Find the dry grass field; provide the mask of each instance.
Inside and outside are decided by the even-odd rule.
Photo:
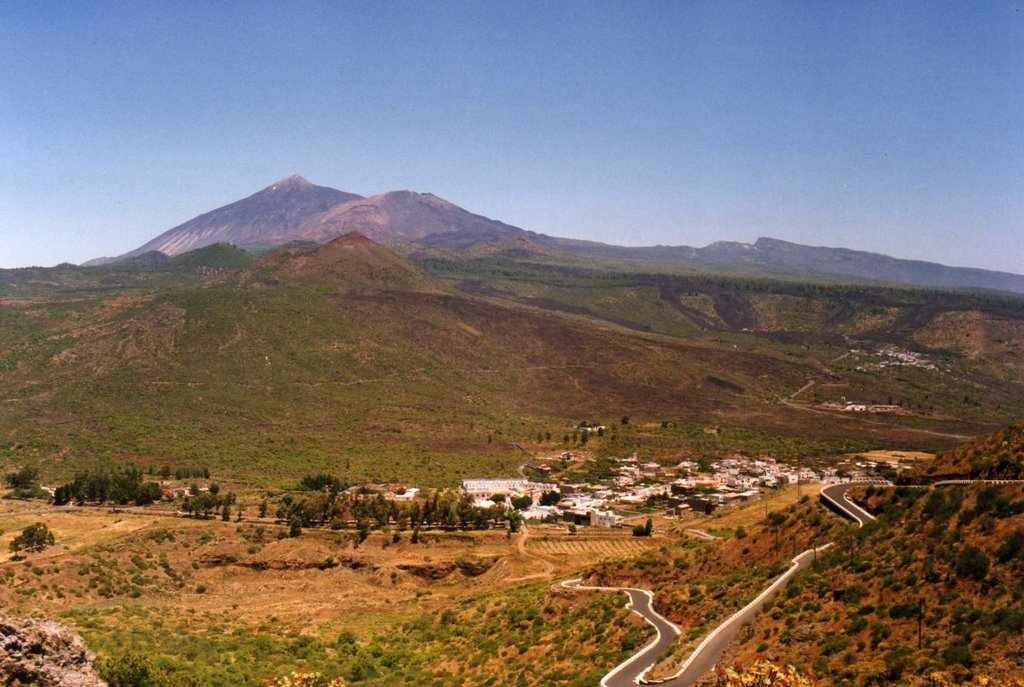
[[[192,520],[169,515],[101,510],[59,511],[36,503],[0,502],[0,604],[10,615],[51,617],[78,630],[102,658],[136,648],[177,662],[214,652],[209,684],[255,684],[247,678],[230,679],[231,670],[260,679],[301,666],[337,667],[347,661],[332,647],[337,637],[351,636],[358,646],[393,641],[430,618],[471,611],[479,624],[492,614],[517,614],[528,608],[565,606],[565,623],[593,606],[603,615],[622,606],[625,599],[568,595],[549,598],[551,582],[574,574],[584,565],[634,555],[658,543],[633,539],[630,530],[586,530],[572,537],[558,526],[539,526],[510,537],[503,531],[465,532],[423,532],[420,544],[411,544],[409,532],[375,532],[355,548],[353,532],[306,529],[299,538],[285,537],[285,526],[215,520]],[[29,524],[44,522],[54,534],[55,545],[18,559],[8,550],[11,539]],[[606,632],[644,634],[644,626],[619,620]],[[312,642],[325,646],[315,656],[295,655],[295,645]],[[461,650],[473,654],[480,645],[469,643]],[[258,650],[270,653],[257,659],[245,658]],[[592,650],[609,651],[595,642]]]

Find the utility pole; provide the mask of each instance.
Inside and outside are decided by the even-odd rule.
[[[919,597],[918,620],[918,649],[922,649],[922,640],[923,618],[923,597]]]

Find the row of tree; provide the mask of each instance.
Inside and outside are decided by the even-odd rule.
[[[380,529],[392,526],[417,530],[421,527],[434,527],[448,530],[463,529],[488,529],[508,521],[508,513],[502,504],[486,508],[475,507],[471,496],[448,491],[434,491],[409,503],[402,503],[387,499],[382,494],[370,495],[327,491],[297,499],[287,494],[282,498],[275,514],[278,519],[303,527],[314,526],[327,526],[337,529],[354,527],[359,530]]]
[[[214,513],[219,513],[223,521],[229,520],[233,509],[236,503],[236,496],[230,492],[222,494],[212,484],[210,489],[204,493],[194,489],[191,495],[184,498],[182,509],[188,517],[210,518]]]
[[[55,505],[63,505],[73,502],[82,503],[89,502],[146,505],[162,499],[163,493],[160,483],[144,480],[142,471],[132,466],[110,470],[98,469],[78,473],[72,482],[60,486],[55,490],[54,501]]]

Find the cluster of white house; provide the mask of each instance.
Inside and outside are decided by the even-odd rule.
[[[727,457],[705,465],[705,471],[695,462],[683,461],[670,468],[653,461],[643,462],[634,454],[618,460],[612,477],[603,484],[582,484],[533,482],[527,479],[467,479],[462,482],[462,490],[473,496],[477,505],[488,508],[503,499],[493,500],[498,495],[509,498],[528,496],[533,502],[521,512],[527,521],[557,521],[580,525],[615,527],[621,525],[622,517],[611,510],[609,505],[637,506],[658,503],[677,516],[689,511],[708,513],[719,507],[747,500],[758,495],[762,489],[801,483],[825,483],[843,480],[835,466],[818,470],[787,465],[770,458]],[[853,463],[847,471],[868,474],[876,465],[869,461]],[[556,504],[542,496],[556,491],[559,496]]]
[[[615,527],[620,525],[622,518],[614,512],[600,508],[606,502],[599,497],[582,495],[564,496],[555,504],[541,505],[541,498],[544,493],[559,492],[560,496],[573,491],[571,487],[535,482],[525,479],[464,479],[461,484],[464,492],[474,497],[476,505],[483,507],[489,507],[496,504],[492,497],[499,496],[510,497],[529,496],[534,502],[522,511],[523,518],[529,522],[555,519],[577,525]]]
[[[860,355],[877,355],[886,359],[859,365],[854,369],[863,372],[891,367],[900,367],[905,366],[916,367],[932,371],[938,370],[937,366],[920,353],[912,351],[898,349],[890,347],[881,348],[875,353],[854,349],[850,351],[856,361]]]

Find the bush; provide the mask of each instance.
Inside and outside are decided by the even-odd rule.
[[[1018,528],[1013,531],[1004,541],[997,550],[996,555],[998,560],[1002,563],[1007,563],[1019,556],[1024,547],[1024,531]]]
[[[974,546],[968,546],[960,552],[957,558],[956,567],[957,574],[961,577],[965,577],[981,581],[987,576],[990,564],[988,556],[978,548]]]
[[[942,653],[942,658],[947,665],[959,664],[969,668],[973,663],[973,657],[968,647],[962,644],[953,644],[945,648]]]
[[[651,518],[648,517],[644,526],[638,525],[633,527],[632,534],[635,537],[647,537],[651,536],[653,529],[653,523]]]
[[[102,678],[107,681],[110,687],[187,687],[199,684],[191,679],[178,679],[171,676],[149,656],[129,652],[119,657],[99,662],[97,666],[97,671]]]
[[[46,547],[54,544],[54,537],[48,528],[44,523],[35,523],[24,528],[21,534],[15,537],[10,544],[10,550],[16,553],[22,551],[40,551]]]
[[[344,687],[344,683],[341,678],[329,679],[319,673],[296,672],[288,676],[279,678],[268,684],[268,687]]]
[[[305,491],[330,491],[334,493],[341,491],[345,488],[345,484],[338,479],[330,475],[321,473],[316,475],[307,475],[303,476],[299,483],[299,489]]]
[[[819,644],[821,652],[824,656],[829,656],[841,652],[849,645],[850,641],[846,636],[837,634],[830,634],[821,640]]]

